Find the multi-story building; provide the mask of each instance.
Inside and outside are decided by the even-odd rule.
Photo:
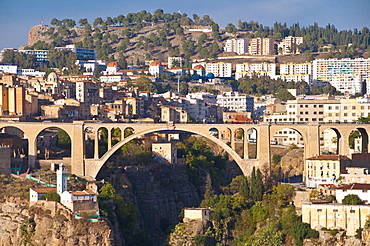
[[[36,61],[40,63],[44,63],[48,61],[48,56],[49,50],[19,50],[19,52],[24,53],[30,55],[34,55],[36,59]]]
[[[346,58],[341,60],[335,59],[318,59],[313,61],[313,79],[315,83],[320,83],[324,82],[333,83],[332,85],[336,87],[337,90],[343,93],[362,93],[364,88],[363,83],[367,84],[365,93],[370,95],[370,58],[366,59],[362,58],[356,58],[354,59]]]
[[[269,38],[253,38],[250,43],[249,50],[249,54],[254,55],[274,55],[275,53],[274,44],[274,40]]]
[[[232,111],[253,112],[254,108],[254,98],[249,96],[240,94],[237,92],[227,92],[225,93],[217,96],[217,104],[228,109],[230,111]]]
[[[208,116],[208,105],[204,100],[195,98],[187,98],[181,101],[183,101],[184,108],[188,113],[190,119],[192,119],[196,122],[205,122]]]
[[[166,143],[154,142],[156,143],[152,143],[152,152],[154,159],[155,160],[161,162],[166,162],[172,164],[177,164],[177,145],[173,142],[164,142]]]
[[[58,47],[55,49],[66,50],[70,50],[75,53],[76,53],[77,57],[77,60],[95,60],[96,58],[96,50],[94,49],[78,48],[73,44],[69,45],[66,45],[66,47]]]
[[[228,39],[226,42],[224,49],[225,52],[234,52],[238,54],[239,55],[243,54],[248,53],[248,49],[249,43],[247,39]]]
[[[181,107],[176,107],[167,105],[163,105],[162,107],[161,105],[161,121],[164,122],[183,123],[187,123],[189,119],[188,112]]]
[[[231,77],[232,75],[232,63],[226,63],[222,62],[214,63],[206,63],[204,62],[200,63],[193,63],[192,66],[194,70],[198,64],[204,67],[205,69],[205,73],[207,74],[211,73],[216,77]]]
[[[6,73],[17,74],[17,67],[16,65],[4,64],[0,64],[0,72]]]
[[[303,43],[303,37],[297,37],[287,36],[289,37],[285,37],[278,45],[278,53],[282,55],[293,54],[298,54],[299,52],[298,46]]]
[[[94,104],[98,104],[100,103],[99,92],[99,85],[100,84],[89,81],[84,81],[80,82],[76,82],[76,100],[80,101],[81,102],[85,102],[89,104],[89,105]]]
[[[236,68],[235,77],[237,80],[246,76],[250,77],[255,74],[259,76],[269,76],[273,79],[276,74],[276,64],[274,63],[268,63],[265,62],[261,63],[248,63],[236,64]]]
[[[346,156],[340,155],[320,155],[305,159],[305,164],[304,175],[306,182],[306,187],[317,188],[319,184],[336,184],[337,180],[342,172],[344,172],[346,167],[351,165],[351,159]]]
[[[183,67],[184,64],[183,59],[182,57],[168,57],[168,68],[179,67]]]

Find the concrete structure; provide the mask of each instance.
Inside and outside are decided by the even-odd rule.
[[[55,187],[41,187],[39,188],[30,188],[30,202],[36,202],[43,199],[41,198],[46,195],[49,192],[57,191]]]
[[[362,58],[356,58],[354,59],[347,58],[339,60],[335,59],[318,59],[313,61],[313,79],[315,83],[320,83],[324,82],[333,83],[332,85],[337,87],[335,88],[343,93],[351,93],[355,92],[362,93],[363,85],[361,84],[365,82],[367,91],[365,91],[366,94],[370,94],[369,77],[370,79],[370,58],[366,59]]]
[[[168,68],[178,67],[182,67],[184,65],[183,58],[181,57],[168,57]]]
[[[254,55],[274,55],[275,53],[274,44],[274,40],[269,38],[253,38],[252,40],[251,38],[249,49],[249,54]]]
[[[76,45],[72,44],[68,45],[65,46],[67,47],[56,47],[56,49],[65,50],[69,50],[77,54],[77,60],[95,60],[96,58],[96,51],[95,49],[77,48]]]
[[[194,63],[192,64],[192,68],[196,71],[199,76],[202,72],[197,70],[201,70],[201,67],[196,67],[199,65],[205,68],[205,74],[207,74],[207,75],[211,73],[216,77],[231,77],[232,75],[232,63],[223,63],[225,62],[211,63],[202,62],[200,63]]]
[[[112,154],[128,142],[149,133],[164,131],[182,131],[200,135],[214,142],[228,153],[232,159],[233,158],[245,175],[250,175],[253,165],[257,168],[269,167],[271,160],[271,148],[270,143],[274,134],[280,130],[287,128],[292,129],[300,133],[304,143],[304,157],[307,158],[319,155],[320,151],[321,132],[328,128],[334,129],[338,134],[338,152],[342,155],[350,155],[349,140],[349,136],[352,131],[356,129],[365,134],[370,131],[370,124],[349,124],[343,123],[339,124],[333,123],[322,125],[312,122],[305,124],[294,124],[290,123],[278,124],[270,124],[266,122],[258,124],[159,124],[107,123],[90,123],[79,121],[75,121],[72,123],[61,123],[53,122],[49,123],[33,122],[0,122],[0,129],[6,127],[13,127],[21,130],[28,140],[28,162],[30,167],[34,166],[36,162],[37,150],[36,144],[37,136],[45,129],[51,127],[57,127],[63,129],[71,137],[71,173],[81,176],[95,178],[102,167]],[[86,158],[85,153],[85,138],[87,133],[92,134],[98,139],[98,128],[106,128],[108,131],[108,150],[103,156],[99,157],[98,152],[98,141],[94,140],[94,158]],[[257,138],[257,155],[256,159],[250,159],[248,152],[248,133],[249,129],[255,129]],[[123,139],[112,147],[111,134],[113,128],[120,128],[122,133],[128,127],[133,129],[134,134]],[[234,151],[236,139],[234,133],[240,129],[244,131],[243,152],[242,158]],[[362,142],[362,152],[366,153],[368,149],[368,142],[366,138]],[[208,134],[213,127],[218,132],[217,137]],[[230,147],[225,143],[230,142]]]
[[[254,98],[249,96],[240,94],[237,92],[227,92],[225,93],[217,96],[217,104],[218,104],[222,107],[224,107],[231,111],[232,111],[253,112],[254,108]]]
[[[276,75],[276,64],[274,63],[268,63],[264,62],[262,63],[248,63],[236,64],[236,66],[235,79],[239,79],[245,77],[245,76],[250,77],[254,75],[261,76],[269,76],[273,79]]]
[[[356,229],[363,228],[370,213],[370,206],[366,205],[354,205],[332,204],[302,204],[302,221],[310,224],[312,229],[323,227],[330,229],[345,229],[348,236],[354,236],[356,233]]]
[[[162,122],[175,123],[187,123],[189,119],[189,117],[188,112],[181,107],[176,107],[167,105],[163,105],[162,107],[161,105],[161,120]]]
[[[301,44],[303,44],[303,37],[297,37],[287,36],[289,37],[285,37],[278,45],[278,54],[282,55],[293,54],[299,54],[299,51],[298,46]]]
[[[184,222],[192,220],[200,220],[202,221],[211,219],[210,214],[211,214],[211,210],[210,209],[202,208],[186,208],[188,209],[184,209]]]
[[[240,55],[247,53],[248,53],[248,49],[249,43],[248,39],[228,39],[225,44],[224,51],[227,52],[234,52]]]
[[[67,191],[67,185],[68,171],[66,169],[64,164],[60,164],[59,167],[59,169],[57,171],[57,192],[60,196],[64,191]]]
[[[17,67],[16,65],[6,64],[0,64],[0,72],[4,73],[17,74]]]
[[[370,198],[370,184],[352,183],[354,184],[345,185],[340,187],[336,189],[336,200],[341,203],[342,203],[343,200],[345,196],[350,195],[358,195],[358,196],[365,204],[369,204]]]
[[[159,143],[152,143],[152,151],[153,157],[156,161],[163,162],[167,162],[171,164],[177,164],[177,146],[176,144],[172,142],[163,143],[157,142]]]
[[[306,182],[306,186],[312,188],[317,188],[321,184],[337,184],[337,180],[340,175],[340,173],[344,171],[346,166],[350,166],[352,160],[346,156],[336,155],[320,155],[308,158],[307,158],[305,162],[304,175]]]
[[[369,168],[361,167],[346,167],[346,172],[341,174],[342,180],[342,184],[359,183],[370,184],[370,172]]]

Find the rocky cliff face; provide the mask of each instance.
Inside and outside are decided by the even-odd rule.
[[[121,245],[121,242],[114,237],[114,233],[109,222],[104,221],[98,222],[90,222],[83,220],[76,220],[68,209],[64,208],[61,204],[54,202],[42,202],[29,205],[28,200],[24,200],[20,198],[7,197],[1,202],[0,221],[0,245],[56,245],[60,246],[69,245]]]
[[[183,208],[188,207],[195,207],[199,205],[201,199],[195,188],[190,182],[184,167],[175,167],[171,165],[155,165],[148,168],[131,170],[122,175],[126,176],[130,183],[130,188],[128,192],[122,196],[130,199],[137,207],[142,224],[143,229],[153,236],[157,234],[163,234],[169,225],[179,222],[179,216]]]

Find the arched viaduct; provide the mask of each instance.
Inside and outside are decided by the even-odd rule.
[[[281,124],[271,124],[267,123],[253,124],[165,124],[161,123],[147,124],[121,123],[86,123],[82,121],[76,121],[72,123],[65,123],[17,122],[0,122],[0,129],[7,127],[15,127],[22,131],[28,140],[28,163],[31,167],[35,165],[37,153],[37,137],[44,130],[50,127],[57,127],[64,130],[71,137],[71,173],[91,178],[95,178],[101,168],[112,154],[130,140],[149,133],[167,131],[178,131],[187,132],[200,135],[207,138],[215,143],[227,152],[237,163],[245,175],[249,175],[253,166],[261,168],[270,166],[271,162],[270,142],[274,134],[279,131],[287,128],[297,131],[302,137],[304,144],[304,157],[306,158],[320,154],[320,141],[321,133],[326,129],[333,129],[337,134],[339,150],[337,154],[348,155],[350,152],[348,142],[349,136],[352,131],[357,129],[362,135],[362,152],[368,152],[368,136],[370,129],[370,125],[366,124],[336,123],[331,124],[327,123],[291,124],[287,123]],[[257,133],[257,155],[255,159],[250,159],[248,155],[248,137],[247,133],[249,129],[254,129]],[[103,156],[99,157],[98,152],[98,130],[102,128],[107,129],[108,135],[108,150]],[[94,133],[95,142],[94,151],[94,158],[86,158],[85,153],[85,138],[87,130]],[[119,128],[122,133],[122,137],[125,129],[130,128],[134,129],[134,134],[122,139],[112,147],[111,139],[112,129]],[[235,151],[236,142],[239,141],[236,136],[236,131],[241,129],[243,134],[243,154],[241,158]],[[211,129],[218,134],[210,134]]]

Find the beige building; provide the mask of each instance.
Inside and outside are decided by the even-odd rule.
[[[177,107],[165,105],[163,106],[161,106],[161,121],[164,122],[183,123],[187,123],[189,119],[189,116],[187,111],[180,107]]]
[[[177,164],[177,146],[175,143],[171,142],[166,142],[168,143],[152,143],[152,150],[153,158],[158,161],[161,162],[167,162],[171,164]]]
[[[192,220],[201,220],[201,221],[205,220],[209,220],[211,219],[210,215],[211,211],[210,209],[202,208],[186,208],[188,209],[184,209],[184,222]]]
[[[346,167],[351,165],[351,159],[346,156],[338,155],[320,155],[305,159],[305,164],[304,175],[307,187],[317,188],[319,184],[336,184],[341,172],[344,172]]]
[[[269,38],[254,38],[250,40],[249,53],[252,55],[274,55],[275,53],[274,44],[274,40]]]
[[[342,184],[359,183],[361,183],[370,184],[370,172],[369,168],[361,167],[346,167],[346,172],[341,174],[342,180]]]
[[[298,46],[303,43],[303,37],[297,37],[287,36],[289,37],[285,37],[278,45],[278,54],[282,55],[293,54],[299,54],[299,50]]]
[[[168,57],[168,68],[178,67],[182,67],[183,65],[183,58],[181,57]]]
[[[332,204],[302,204],[302,221],[311,225],[311,228],[316,229],[316,228],[325,227],[329,229],[345,229],[348,236],[352,236],[356,234],[356,229],[363,228],[370,213],[370,206],[366,205],[354,205]]]

